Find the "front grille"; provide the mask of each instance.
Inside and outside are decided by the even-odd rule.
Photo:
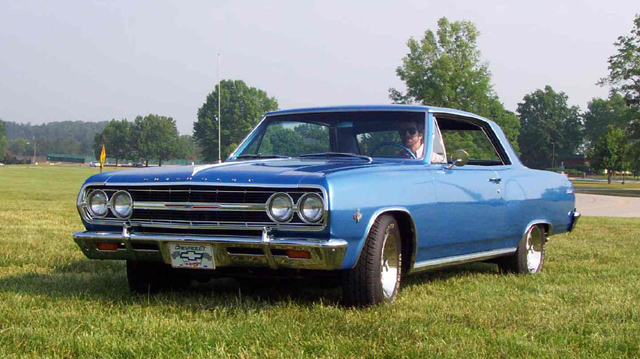
[[[237,222],[260,223],[270,223],[271,221],[266,212],[228,211],[221,212],[211,211],[199,211],[195,210],[191,211],[154,210],[145,210],[135,209],[130,220],[136,221],[161,220],[187,221],[190,222]]]
[[[295,203],[306,193],[316,193],[324,198],[323,192],[318,188],[274,188],[230,186],[177,185],[173,186],[146,186],[91,186],[86,188],[85,194],[95,189],[104,190],[110,198],[116,191],[127,190],[131,195],[135,205],[134,210],[129,220],[133,226],[144,228],[170,228],[181,227],[198,228],[199,230],[227,228],[235,230],[253,230],[267,226],[274,226],[299,229],[324,229],[325,221],[315,224],[304,223],[296,212],[289,223],[279,224],[271,220],[266,211],[266,204],[268,200],[274,193],[283,192],[287,193]],[[117,218],[109,211],[107,217],[99,221],[116,222],[124,222]]]

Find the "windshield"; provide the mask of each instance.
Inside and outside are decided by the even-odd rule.
[[[363,158],[373,157],[378,158],[422,159],[425,150],[425,112],[378,111],[376,112],[339,112],[292,114],[267,117],[231,159],[243,159],[297,157],[312,157]]]

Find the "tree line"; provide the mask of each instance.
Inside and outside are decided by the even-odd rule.
[[[9,162],[16,156],[30,156],[34,154],[34,146],[38,154],[44,154],[51,153],[83,156],[93,152],[93,143],[95,134],[103,130],[106,125],[106,121],[98,122],[68,121],[54,122],[39,125],[21,124],[8,121],[4,122],[0,120],[0,138],[4,139],[4,147],[0,145],[0,159]]]
[[[94,153],[97,160],[104,145],[108,157],[114,158],[116,166],[123,160],[129,160],[143,163],[148,167],[150,160],[156,160],[161,167],[163,161],[174,159],[187,159],[194,162],[197,160],[197,148],[191,136],[187,135],[179,136],[174,118],[153,114],[142,117],[138,115],[133,122],[123,119],[119,121],[114,119],[108,122],[102,132],[96,134],[94,140]]]

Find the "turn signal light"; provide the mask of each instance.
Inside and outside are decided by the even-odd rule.
[[[98,250],[110,251],[114,251],[118,249],[118,243],[116,242],[99,242],[101,243],[97,243],[96,246]]]
[[[291,258],[306,259],[311,259],[311,255],[309,251],[287,249],[286,252],[287,257]]]

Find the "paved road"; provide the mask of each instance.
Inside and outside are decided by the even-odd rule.
[[[607,217],[625,217],[640,218],[640,197],[623,197],[599,195],[576,193],[576,208],[584,216]]]

